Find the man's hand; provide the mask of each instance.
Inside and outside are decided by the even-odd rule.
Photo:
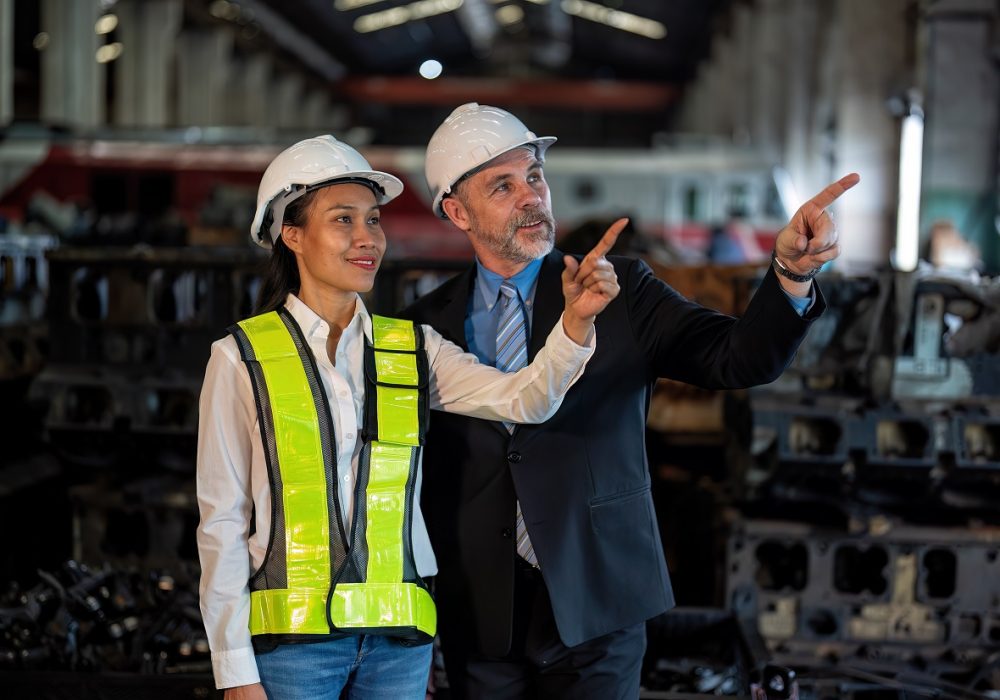
[[[780,265],[794,273],[801,275],[807,274],[839,256],[840,250],[837,231],[832,219],[826,209],[845,192],[860,181],[859,174],[851,173],[828,186],[798,209],[787,226],[780,231],[775,242],[775,253]],[[790,293],[802,296],[808,293],[809,282],[797,283],[779,275],[780,282]]]
[[[565,269],[562,274],[563,291],[566,304],[563,318],[564,330],[573,341],[581,345],[587,341],[595,318],[618,294],[620,289],[613,266],[604,257],[614,245],[619,235],[628,223],[628,219],[624,218],[614,222],[595,247],[579,262],[571,256],[564,256]]]
[[[262,684],[258,683],[256,684],[227,688],[224,693],[224,700],[267,700],[267,696]]]

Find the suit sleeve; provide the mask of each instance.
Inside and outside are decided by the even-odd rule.
[[[826,304],[817,286],[816,300],[807,313],[800,317],[784,294],[770,267],[743,317],[736,318],[714,311],[688,300],[656,277],[645,261],[633,260],[628,268],[624,287],[633,335],[647,357],[650,376],[670,378],[710,389],[735,389],[773,382],[790,363],[813,320],[823,312]]]

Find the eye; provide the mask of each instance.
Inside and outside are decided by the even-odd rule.
[[[343,215],[336,218],[335,221],[339,223],[346,224],[348,225],[352,223],[352,217],[349,215]]]
[[[370,217],[368,221],[369,225],[376,226],[380,224],[380,215],[374,215]]]
[[[506,192],[510,190],[510,184],[507,182],[502,182],[496,186],[494,191],[500,193]]]

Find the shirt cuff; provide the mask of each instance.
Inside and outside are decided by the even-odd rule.
[[[563,315],[561,314],[548,339],[553,339],[553,335],[557,341],[550,349],[554,357],[567,363],[575,363],[579,360],[589,358],[593,353],[596,347],[596,336],[595,329],[593,325],[583,345],[578,344],[566,334],[563,323]]]
[[[222,689],[255,684],[260,680],[253,649],[252,647],[244,648],[221,652],[213,652],[211,656],[215,684],[218,689]]]
[[[808,297],[800,297],[790,294],[782,287],[782,291],[788,299],[793,308],[800,317],[805,315],[812,307],[816,300],[815,285],[810,285]]]

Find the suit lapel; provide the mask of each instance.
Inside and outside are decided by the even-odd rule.
[[[467,314],[469,298],[472,289],[475,276],[475,267],[473,266],[458,276],[452,286],[452,294],[442,305],[438,322],[435,326],[442,336],[460,346],[466,353],[469,349],[469,344],[465,332],[465,322]]]
[[[531,330],[528,357],[530,362],[544,345],[549,333],[559,318],[564,308],[564,300],[562,292],[561,277],[564,266],[562,261],[563,253],[554,249],[543,261],[539,274],[533,302]]]

